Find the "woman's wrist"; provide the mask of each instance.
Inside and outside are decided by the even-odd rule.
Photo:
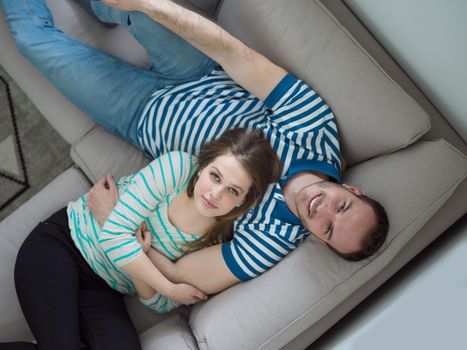
[[[166,282],[159,292],[163,295],[170,299],[171,299],[175,291],[175,286],[177,285],[167,280]]]

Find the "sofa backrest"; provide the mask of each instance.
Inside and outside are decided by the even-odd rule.
[[[246,43],[312,86],[326,101],[336,115],[342,140],[341,144],[343,153],[349,166],[382,154],[386,154],[405,147],[420,138],[430,127],[429,116],[399,85],[395,83],[325,8],[319,1],[301,0],[284,1],[280,0],[224,0],[218,12],[218,23]]]

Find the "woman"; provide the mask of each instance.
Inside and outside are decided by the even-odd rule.
[[[138,173],[121,179],[117,182],[120,198],[102,228],[90,212],[86,202],[86,195],[54,214],[34,229],[19,251],[15,269],[15,284],[23,312],[41,349],[80,349],[80,340],[92,349],[140,349],[139,340],[123,302],[123,295],[138,293],[144,305],[159,312],[166,312],[181,304],[190,304],[206,298],[204,293],[187,284],[173,284],[160,273],[145,255],[134,234],[144,222],[152,233],[152,246],[173,260],[192,250],[228,239],[231,234],[233,220],[250,208],[280,175],[279,160],[260,131],[248,132],[244,129],[229,130],[219,138],[205,145],[198,158],[182,152],[171,152],[156,159]],[[35,343],[0,344],[0,348],[36,349]]]

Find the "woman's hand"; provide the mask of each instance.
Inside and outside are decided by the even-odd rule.
[[[166,295],[168,298],[185,305],[189,305],[194,304],[200,301],[207,300],[208,296],[204,293],[198,289],[188,284],[184,283],[180,283],[178,284],[173,284],[170,290]]]
[[[107,219],[118,200],[119,195],[113,178],[109,173],[103,177],[93,186],[89,192],[86,203],[89,209],[98,222],[102,225]]]
[[[150,248],[151,248],[152,238],[152,233],[147,227],[145,222],[143,222],[140,227],[139,227],[135,233],[135,238],[136,236],[137,240],[141,245],[144,253],[147,254]]]

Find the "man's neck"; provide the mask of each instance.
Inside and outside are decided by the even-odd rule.
[[[308,171],[303,171],[298,173],[293,176],[287,181],[282,189],[283,194],[285,202],[290,211],[295,215],[298,216],[295,204],[295,200],[296,196],[300,190],[306,186],[319,182],[329,180],[328,176],[320,173]]]

